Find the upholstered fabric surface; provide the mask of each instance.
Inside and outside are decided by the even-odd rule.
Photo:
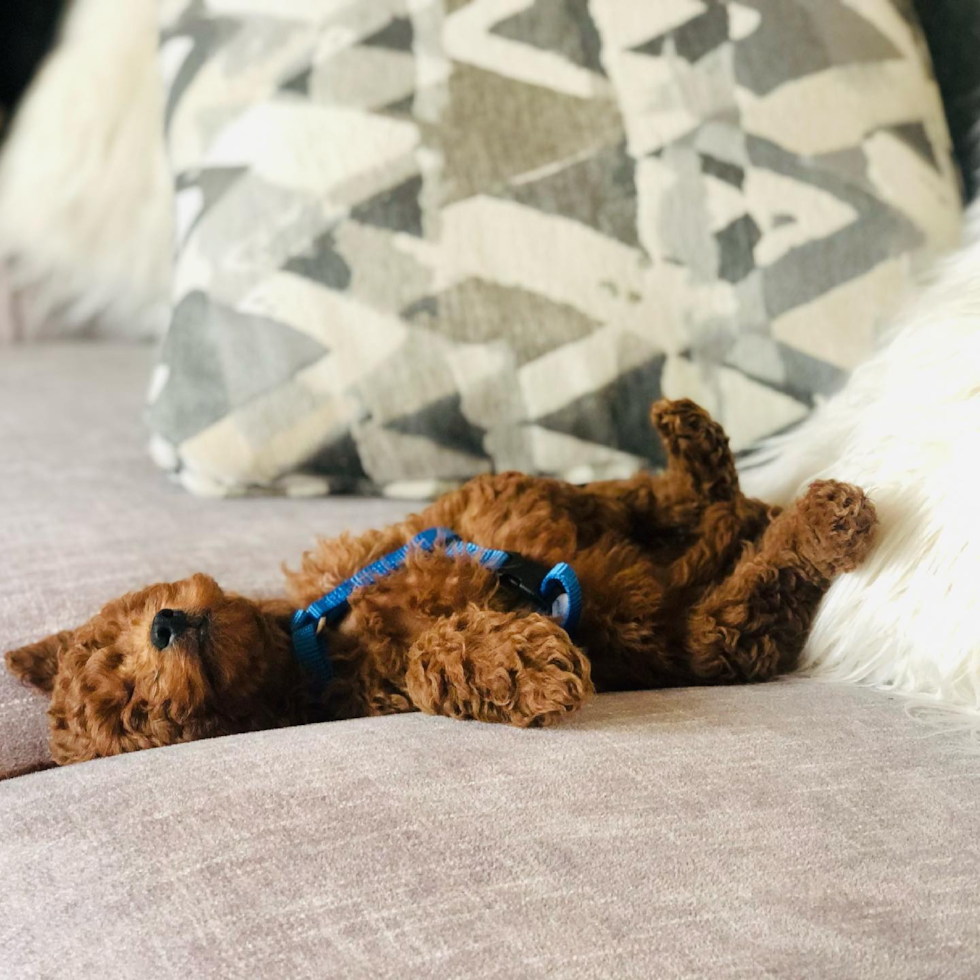
[[[660,394],[694,397],[724,422],[737,449],[798,420],[868,352],[918,262],[957,241],[961,205],[943,109],[910,0],[602,0],[559,3],[551,0],[361,0],[283,5],[279,0],[171,0],[163,5],[162,63],[169,86],[166,130],[177,190],[178,240],[174,316],[150,404],[156,460],[198,493],[240,493],[256,486],[303,493],[354,484],[404,491],[497,468],[553,473],[574,478],[623,475],[658,459],[659,448],[646,425],[646,406]]]
[[[924,738],[897,703],[876,692],[786,680],[765,686],[603,696],[565,728],[527,731],[415,715],[314,726],[197,743],[40,773],[0,783],[0,975],[21,980],[138,976],[166,980],[329,980],[516,978],[710,980],[974,980],[980,973],[980,819],[976,757],[956,756],[941,739]]]
[[[4,264],[0,261],[0,346],[4,346],[13,342],[17,337],[19,332],[17,326],[15,307],[7,271]]]
[[[221,583],[245,592],[274,593],[281,585],[280,563],[295,560],[317,535],[387,523],[403,516],[408,506],[377,500],[269,500],[218,501],[195,499],[167,480],[148,460],[139,415],[153,356],[148,348],[81,344],[74,346],[15,347],[0,355],[0,652],[85,620],[106,601],[141,584],[178,578],[198,570],[211,572]],[[47,761],[44,699],[16,683],[0,663],[0,777]]]
[[[980,825],[978,760],[912,722],[898,701],[857,688],[786,679],[770,685],[601,696],[567,727],[533,732],[408,715],[282,730],[145,752],[0,781],[0,977],[33,980],[139,975],[162,980],[381,980],[387,978],[626,978],[741,980],[974,980],[980,971]],[[150,363],[146,350],[82,347],[17,349],[0,357],[0,647],[18,643],[79,620],[103,600],[140,582],[206,568],[243,590],[274,590],[281,558],[297,554],[314,533],[393,520],[403,506],[375,499],[201,501],[168,484],[145,458],[135,416]],[[0,776],[45,763],[43,701],[0,672]]]

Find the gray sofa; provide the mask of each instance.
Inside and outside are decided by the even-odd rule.
[[[26,772],[45,765],[44,700],[1,674],[0,679],[0,773],[0,866],[0,978],[15,980],[55,977],[250,978],[782,978],[974,979],[980,975],[980,770],[977,759],[910,718],[901,702],[876,692],[795,678],[761,686],[602,695],[575,721],[559,729],[530,732],[412,715],[320,725],[203,742],[46,771]],[[243,591],[274,591],[282,559],[294,559],[314,535],[396,519],[407,506],[375,499],[201,501],[168,484],[147,459],[137,415],[151,364],[147,350],[81,345],[0,351],[0,647],[12,646],[82,619],[107,598],[137,584],[203,568]]]

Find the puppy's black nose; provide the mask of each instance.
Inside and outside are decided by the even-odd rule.
[[[150,633],[151,642],[156,649],[163,650],[187,630],[189,624],[187,615],[179,610],[163,609],[157,613],[152,622]]]

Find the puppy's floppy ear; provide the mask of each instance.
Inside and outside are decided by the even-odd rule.
[[[53,690],[54,680],[58,670],[60,655],[71,643],[75,634],[73,630],[66,630],[53,635],[33,644],[5,653],[6,667],[22,681],[48,693]]]

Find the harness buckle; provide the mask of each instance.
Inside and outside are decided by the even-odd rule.
[[[515,552],[510,552],[507,558],[497,570],[497,574],[502,583],[518,593],[522,599],[529,602],[539,609],[546,610],[550,604],[542,593],[542,585],[550,570],[549,567]]]

